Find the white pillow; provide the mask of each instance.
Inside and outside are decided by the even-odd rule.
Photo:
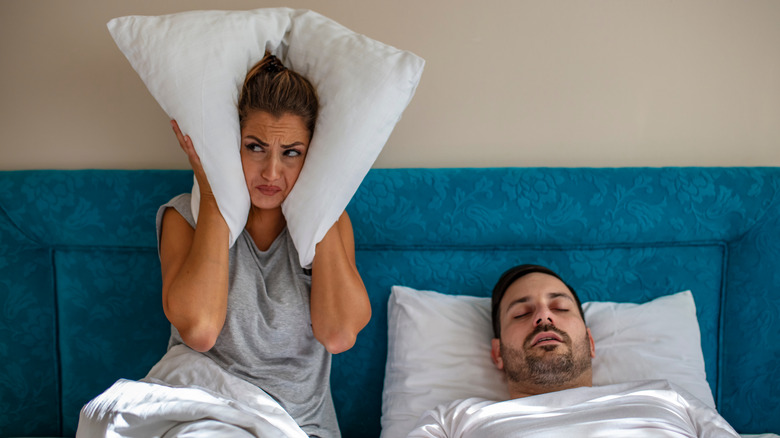
[[[596,346],[596,356],[593,361],[593,385],[604,385],[642,379],[664,379],[675,383],[709,406],[715,408],[712,392],[707,381],[695,304],[690,290],[664,296],[643,304],[604,302],[583,303],[583,309]]]
[[[237,111],[238,96],[247,71],[269,50],[288,67],[308,78],[316,88],[320,99],[320,113],[306,162],[297,182],[283,205],[288,227],[304,268],[311,264],[315,247],[343,211],[372,165],[416,90],[425,62],[412,53],[396,49],[354,32],[315,12],[285,8],[272,8],[247,11],[193,11],[161,16],[127,16],[109,20],[108,28],[116,43],[168,116],[177,120],[183,132],[190,135],[202,162],[221,212],[231,231],[231,246],[244,228],[250,205],[240,160],[240,133]],[[199,192],[196,182],[193,187],[193,213],[197,219]]]
[[[448,295],[430,291],[419,291],[401,286],[393,286],[388,306],[388,354],[383,394],[382,417],[382,438],[405,438],[423,413],[443,403],[470,397],[503,400],[509,397],[504,379],[490,359],[490,342],[493,336],[491,321],[490,298]],[[595,385],[646,379],[668,379],[714,408],[714,402],[706,378],[698,324],[692,294],[686,291],[656,299],[642,305],[604,302],[583,303],[583,308],[596,345],[596,358],[593,363]]]

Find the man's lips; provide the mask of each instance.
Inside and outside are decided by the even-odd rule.
[[[563,342],[562,338],[557,334],[553,332],[542,332],[534,337],[531,343],[531,346],[546,345],[551,344],[555,344]]]

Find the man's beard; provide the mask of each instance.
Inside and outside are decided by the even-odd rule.
[[[591,360],[590,341],[587,333],[581,341],[575,344],[567,334],[550,325],[539,325],[526,339],[523,350],[510,347],[501,342],[500,349],[506,375],[509,382],[530,383],[541,386],[558,386],[573,381],[586,371],[591,368]],[[563,343],[570,346],[568,352],[555,354],[527,354],[534,336],[542,332],[555,332],[562,338]],[[538,347],[542,350],[549,352],[564,346],[560,345],[554,345]]]

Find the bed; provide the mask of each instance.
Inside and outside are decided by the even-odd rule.
[[[645,303],[674,292],[690,290],[694,300],[707,381],[719,413],[741,434],[780,432],[779,378],[780,347],[775,340],[780,330],[780,168],[529,168],[371,169],[347,209],[354,225],[358,267],[372,301],[373,316],[352,350],[334,357],[331,382],[343,437],[377,437],[382,434],[383,399],[388,353],[388,303],[393,285],[451,295],[486,297],[500,274],[515,263],[541,263],[554,269],[576,287],[583,301]],[[191,190],[192,172],[177,170],[0,171],[0,436],[74,436],[81,406],[120,379],[140,379],[165,352],[169,331],[160,303],[160,276],[153,219],[158,206],[173,196]]]

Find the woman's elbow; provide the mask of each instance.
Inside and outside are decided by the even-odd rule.
[[[316,318],[314,314],[312,316],[312,328],[315,338],[332,354],[339,354],[352,348],[356,342],[358,333],[370,322],[372,312],[370,304],[366,298],[364,305],[351,310],[348,316],[335,319],[331,317],[329,318]]]
[[[169,301],[164,301],[163,305],[163,309],[168,320],[176,329],[184,343],[189,347],[199,352],[205,352],[211,349],[215,344],[224,324],[224,317],[220,318],[212,314],[186,312],[172,306]]]
[[[215,345],[216,341],[216,336],[202,335],[192,335],[186,336],[182,335],[182,339],[186,345],[194,350],[202,353],[210,350]]]
[[[338,354],[346,351],[352,348],[356,341],[357,333],[349,330],[337,330],[326,334],[315,333],[315,337],[326,349],[330,354]]]
[[[201,324],[185,328],[181,328],[177,327],[179,334],[186,345],[196,351],[201,352],[209,351],[215,345],[220,332],[218,328],[209,326],[205,324]]]
[[[352,348],[356,342],[358,333],[367,325],[371,317],[371,309],[368,305],[367,308],[363,313],[363,317],[358,320],[353,321],[351,325],[343,325],[338,329],[333,331],[319,339],[320,341],[331,354],[339,354]]]

